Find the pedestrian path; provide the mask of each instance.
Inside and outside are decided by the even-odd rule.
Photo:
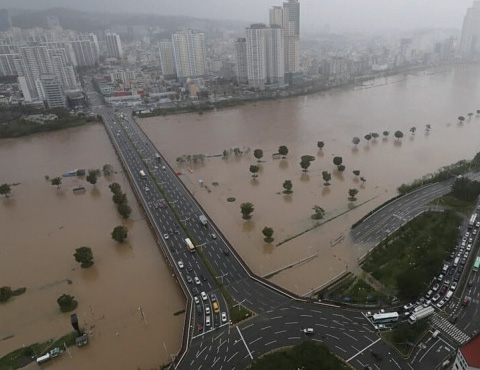
[[[457,343],[461,345],[465,344],[470,338],[468,335],[453,325],[447,320],[438,314],[436,312],[432,317],[431,321],[434,327],[438,329],[450,337]]]

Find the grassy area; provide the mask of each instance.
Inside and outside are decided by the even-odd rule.
[[[53,131],[62,129],[72,127],[80,126],[86,124],[87,120],[79,118],[75,118],[75,119],[51,121],[47,123],[41,124],[23,120],[17,120],[6,123],[0,124],[0,138],[12,138],[24,136],[36,133]]]
[[[425,320],[420,321],[414,325],[411,325],[406,323],[397,327],[391,331],[383,332],[381,336],[386,340],[396,347],[399,352],[405,357],[409,356],[414,347],[414,345],[424,334],[429,328],[428,320],[424,319]]]
[[[454,195],[450,193],[430,203],[432,205],[436,205],[441,206],[452,209],[469,217],[475,209],[475,205],[473,202],[459,199],[454,196]]]
[[[454,211],[447,211],[442,213],[434,212],[425,213],[411,221],[381,243],[365,260],[362,268],[371,273],[373,277],[380,281],[390,290],[404,300],[416,299],[427,287],[429,283],[440,271],[444,258],[455,246],[458,235],[457,227],[460,223],[460,217],[456,215]]]
[[[349,369],[350,367],[330,352],[326,346],[316,344],[312,341],[306,341],[301,344],[287,349],[283,349],[266,355],[254,361],[248,368],[252,370],[280,370],[303,369],[315,369],[330,370]]]
[[[21,348],[11,352],[0,359],[0,370],[8,370],[17,369],[23,367],[29,363],[35,361],[36,358],[46,353],[56,347],[64,348],[64,342],[67,347],[75,344],[75,338],[77,338],[78,334],[77,332],[72,332],[55,340],[51,339],[44,342],[31,344],[31,345]]]
[[[342,301],[360,304],[373,304],[388,301],[388,297],[380,293],[373,287],[365,281],[353,275],[351,275],[343,280],[329,293],[329,299],[337,301]]]

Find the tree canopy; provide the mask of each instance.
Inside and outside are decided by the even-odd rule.
[[[351,188],[353,189],[349,189],[348,194],[349,194],[349,198],[347,198],[351,201],[356,201],[356,197],[354,197],[358,194],[359,190],[355,188]]]
[[[402,138],[403,138],[404,135],[402,131],[398,130],[394,133],[394,135],[398,140]]]
[[[121,243],[126,240],[126,239],[128,235],[128,230],[125,226],[119,225],[114,228],[111,234],[112,238],[113,239],[118,242]]]
[[[294,191],[292,191],[293,185],[291,181],[292,180],[285,180],[282,186],[285,190],[282,192],[286,194],[290,194]]]
[[[78,303],[74,298],[74,296],[66,294],[62,294],[57,300],[58,305],[60,306],[60,310],[63,312],[68,312],[73,310],[77,307]]]
[[[262,231],[263,235],[265,236],[264,241],[268,243],[270,243],[275,239],[273,238],[272,237],[274,232],[273,228],[269,227],[264,227],[264,228]]]
[[[322,141],[318,141],[317,144],[318,149],[321,150],[324,148],[324,142]]]
[[[86,177],[87,182],[88,182],[95,186],[96,184],[98,179],[98,175],[97,170],[90,170],[89,169],[88,174]]]
[[[318,220],[323,218],[325,214],[325,210],[321,207],[317,205],[313,205],[315,206],[312,209],[314,210],[314,214],[312,215],[311,216],[312,219]]]
[[[7,199],[8,197],[11,192],[11,186],[9,184],[5,183],[5,184],[0,185],[0,194],[5,196]]]
[[[356,137],[353,137],[352,142],[355,146],[356,147],[360,142],[360,138]]]
[[[327,186],[331,185],[330,184],[331,177],[331,173],[330,173],[327,171],[322,171],[322,176],[324,181],[324,185]]]
[[[333,159],[333,164],[337,166],[341,165],[343,161],[343,158],[339,156],[335,156]]]
[[[60,177],[56,177],[52,179],[51,178],[51,183],[53,186],[57,186],[57,189],[59,189],[62,182],[62,178]]]
[[[247,220],[251,218],[251,214],[254,210],[254,208],[253,204],[249,202],[245,202],[240,205],[242,216],[243,219]]]
[[[461,177],[456,179],[452,186],[452,193],[456,198],[468,201],[474,201],[480,194],[480,182],[471,180],[465,177]]]
[[[259,170],[259,166],[255,165],[250,165],[250,168],[249,169],[252,174],[252,177],[256,177],[258,176],[257,174]]]
[[[283,145],[279,147],[278,151],[280,155],[284,158],[286,157],[288,153],[288,149],[287,146]]]
[[[254,156],[257,160],[259,163],[260,161],[263,156],[263,150],[261,149],[255,149],[254,152]]]
[[[93,259],[93,254],[91,248],[90,248],[86,246],[83,246],[76,249],[74,255],[76,261],[80,263],[82,268],[88,268],[92,266],[94,264]]]

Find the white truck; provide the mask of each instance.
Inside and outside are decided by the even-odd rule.
[[[428,317],[434,313],[434,308],[431,306],[427,306],[429,307],[424,308],[421,310],[410,315],[408,322],[412,325],[416,323],[418,321],[424,318]]]

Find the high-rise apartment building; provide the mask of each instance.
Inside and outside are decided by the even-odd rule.
[[[16,54],[0,54],[0,76],[13,76],[17,75],[17,74],[14,63],[14,59],[16,56]]]
[[[271,27],[274,26],[279,26],[283,27],[283,11],[282,7],[278,6],[273,6],[269,11],[269,23]]]
[[[283,23],[282,25],[284,33],[284,54],[285,72],[290,73],[299,72],[300,68],[299,66],[300,56],[300,43],[299,39],[300,35],[300,5],[298,0],[291,0],[283,3]]]
[[[458,54],[463,57],[471,57],[480,55],[480,1],[476,0],[471,8],[468,8],[464,19],[461,38]]]
[[[235,71],[238,84],[248,84],[247,58],[246,39],[244,38],[239,38],[234,42],[235,50]]]
[[[0,9],[0,32],[2,32],[8,30],[11,26],[11,22],[8,10],[6,9]]]
[[[107,53],[109,57],[120,59],[123,57],[123,52],[121,40],[119,35],[115,33],[107,33],[105,36],[105,40],[107,49]]]
[[[192,30],[186,30],[172,34],[172,41],[174,52],[175,64],[177,76],[179,79],[183,79],[194,77],[201,77],[206,75],[207,68],[206,65],[206,59],[205,38],[204,33],[196,32]]]
[[[246,28],[246,44],[247,66],[247,70],[248,86],[255,88],[264,89],[267,80],[266,61],[265,31],[266,27],[264,24],[252,24],[251,26]]]
[[[48,74],[46,75],[42,75],[36,82],[39,93],[39,97],[46,102],[49,109],[56,108],[62,108],[66,107],[66,98],[63,90],[62,85],[57,76],[52,74]]]
[[[283,85],[284,81],[285,68],[284,67],[284,36],[282,26],[275,25],[265,29],[266,64],[267,78],[267,83],[272,84],[277,83]]]
[[[268,84],[283,84],[285,71],[284,66],[284,40],[282,27],[278,25],[267,27],[263,24],[253,24],[246,29],[246,48],[247,80],[250,87],[262,89]],[[241,47],[241,43],[237,42],[236,49]],[[237,64],[241,67],[241,61],[237,59]]]
[[[78,35],[75,40],[71,41],[71,45],[76,61],[76,65],[80,67],[84,67],[95,66],[98,62],[99,58],[99,54],[98,41],[96,35],[92,33],[88,34]]]
[[[173,78],[176,76],[175,61],[174,50],[172,41],[167,40],[162,40],[159,45],[160,60],[162,72],[165,78],[170,79],[168,78]]]

